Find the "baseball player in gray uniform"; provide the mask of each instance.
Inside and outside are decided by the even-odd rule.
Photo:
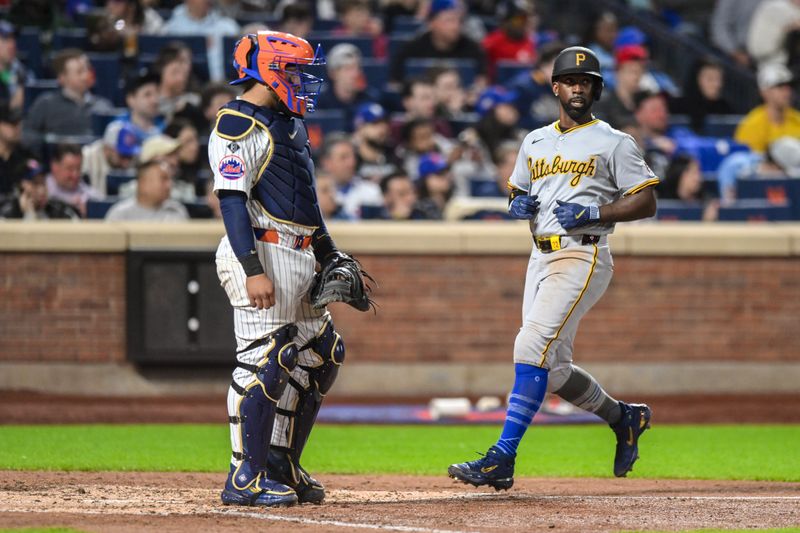
[[[479,460],[450,465],[449,476],[474,486],[489,485],[498,490],[513,486],[513,470],[518,444],[548,391],[606,420],[617,437],[613,475],[624,477],[638,457],[638,438],[650,426],[651,410],[644,404],[629,404],[613,399],[589,373],[572,363],[573,341],[581,318],[602,297],[612,277],[613,263],[607,240],[616,223],[654,216],[657,207],[653,187],[659,182],[645,162],[634,139],[592,116],[592,104],[601,97],[603,82],[597,57],[587,48],[573,47],[563,50],[556,59],[552,77],[552,88],[561,105],[559,121],[528,133],[521,147],[510,182],[509,213],[515,218],[529,220],[534,243],[527,271],[522,313],[523,321],[514,346],[515,380],[501,437]]]

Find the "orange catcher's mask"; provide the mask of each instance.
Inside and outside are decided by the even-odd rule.
[[[239,76],[236,80],[230,81],[231,86],[252,79],[271,88],[291,112],[302,116],[307,112],[313,112],[323,79],[302,71],[305,65],[324,65],[325,61],[320,45],[315,49],[304,39],[288,33],[272,31],[261,31],[256,34],[245,35],[234,45],[233,64]]]

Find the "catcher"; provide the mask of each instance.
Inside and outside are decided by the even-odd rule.
[[[221,496],[224,504],[278,506],[307,502],[322,503],[325,488],[300,466],[300,459],[324,397],[332,385],[345,358],[345,347],[324,304],[341,300],[362,311],[370,308],[371,302],[360,265],[351,257],[339,251],[327,231],[316,200],[314,170],[303,114],[313,111],[321,80],[303,71],[305,65],[323,65],[319,46],[315,51],[306,40],[287,33],[265,31],[244,36],[234,47],[234,65],[239,77],[230,83],[243,86],[244,95],[222,107],[209,141],[209,159],[214,175],[214,190],[219,198],[226,232],[216,252],[217,274],[234,310],[238,362],[227,397],[232,449],[230,472]],[[317,262],[321,265],[319,275],[314,275]]]

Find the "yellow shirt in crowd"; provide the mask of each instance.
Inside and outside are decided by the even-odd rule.
[[[761,105],[750,111],[739,124],[735,132],[734,138],[737,142],[747,145],[754,151],[762,153],[766,152],[768,145],[779,138],[785,136],[791,136],[800,138],[800,111],[790,107],[786,112],[783,123],[779,124],[773,123],[769,120],[765,106]]]

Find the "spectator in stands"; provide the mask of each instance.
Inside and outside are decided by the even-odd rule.
[[[349,216],[356,219],[360,218],[360,206],[382,206],[382,199],[379,187],[376,183],[366,181],[356,174],[357,161],[354,146],[349,136],[341,133],[327,134],[320,156],[320,169],[335,181],[337,189],[337,202],[342,206],[345,213]]]
[[[172,184],[171,171],[169,164],[154,159],[148,162],[141,164],[137,170],[137,188],[135,197],[122,200],[111,207],[106,215],[105,219],[109,221],[138,221],[161,222],[177,222],[189,220],[188,213],[183,205],[177,201],[170,198]]]
[[[30,159],[27,164],[26,174],[16,188],[16,193],[4,201],[0,201],[0,219],[46,220],[51,219],[63,219],[80,220],[80,215],[74,207],[60,200],[53,198],[49,198],[45,170],[36,160]]]
[[[163,28],[162,34],[171,35],[206,35],[208,51],[207,55],[209,72],[212,81],[222,80],[224,76],[223,50],[222,39],[226,36],[238,35],[240,28],[234,20],[220,15],[212,6],[212,0],[184,0],[183,4],[174,9],[172,16]]]
[[[327,68],[330,85],[327,90],[322,91],[318,99],[317,105],[320,110],[339,110],[345,112],[344,123],[340,129],[344,131],[352,131],[353,124],[356,108],[363,103],[374,102],[380,100],[380,93],[368,86],[361,65],[361,54],[358,48],[349,43],[342,43],[333,47],[327,54]]]
[[[326,221],[335,220],[354,220],[344,210],[338,200],[338,193],[335,180],[328,174],[322,172],[316,175],[316,189],[319,207],[323,217]]]
[[[496,192],[496,196],[507,197],[509,193],[508,187],[510,176],[512,175],[521,143],[515,140],[509,140],[502,143],[497,147],[493,155],[493,161],[496,167],[495,180],[497,187]]]
[[[306,38],[311,33],[314,22],[314,16],[310,7],[304,2],[299,2],[289,3],[284,6],[281,12],[281,18],[280,31],[290,33],[299,37]]]
[[[674,140],[667,136],[669,125],[669,114],[666,97],[663,93],[656,93],[648,91],[640,91],[634,94],[634,117],[641,140],[641,145],[647,162],[657,176],[663,176],[672,155],[676,149],[676,144]]]
[[[394,172],[383,178],[380,183],[381,191],[383,195],[384,203],[380,218],[388,220],[417,220],[425,218],[423,213],[417,208],[418,196],[412,179],[406,174],[402,172]]]
[[[126,171],[132,168],[135,157],[141,152],[141,142],[136,132],[131,126],[120,121],[111,123],[106,129],[103,138],[82,147],[82,160],[81,173],[87,176],[91,187],[103,195],[107,195],[107,175],[113,171]]]
[[[157,74],[143,69],[129,78],[125,86],[125,100],[129,111],[122,117],[111,122],[108,127],[118,122],[127,126],[135,132],[141,144],[149,138],[161,133],[165,124],[159,115],[159,101],[158,88],[159,78]]]
[[[160,16],[152,7],[146,6],[144,0],[106,0],[103,12],[98,16],[90,18],[87,27],[90,46],[94,51],[121,51],[125,57],[135,57],[137,53],[137,39],[139,34],[158,34],[165,23]]]
[[[473,61],[479,74],[476,78],[475,85],[482,88],[486,83],[487,67],[486,56],[480,45],[462,33],[463,8],[458,0],[432,0],[430,6],[428,17],[428,30],[406,43],[390,61],[390,81],[397,85],[405,76],[405,67],[409,60],[417,58],[436,59],[461,59]]]
[[[605,11],[593,17],[593,21],[590,27],[590,33],[585,41],[589,43],[587,47],[593,51],[598,58],[604,78],[607,72],[614,72],[616,65],[615,49],[614,48],[619,30],[619,25],[616,15],[609,11]]]
[[[426,72],[434,88],[435,110],[435,116],[447,120],[462,118],[467,109],[467,94],[463,87],[460,74],[457,69],[449,67],[433,67]]]
[[[192,58],[192,53],[190,48],[185,44],[179,41],[174,41],[162,47],[153,66],[153,70],[159,77],[159,114],[169,121],[177,113],[181,111],[188,105],[199,106],[201,97],[190,89]]]
[[[500,26],[483,39],[482,46],[487,56],[489,78],[493,83],[496,79],[497,64],[501,61],[510,61],[526,63],[532,63],[536,58],[536,44],[529,29],[530,8],[526,0],[502,0],[497,8]],[[498,83],[503,83],[507,80],[498,80]]]
[[[383,31],[383,25],[380,19],[371,14],[370,0],[340,0],[337,4],[337,11],[342,25],[332,31],[336,36],[369,37],[373,39],[372,54],[375,58],[386,59],[388,52],[388,37]]]
[[[422,213],[422,218],[430,220],[441,220],[444,216],[444,211],[455,190],[455,184],[446,159],[440,153],[432,152],[422,156],[419,161],[418,178],[419,201],[415,207]]]
[[[51,63],[61,89],[40,95],[33,104],[24,123],[23,130],[23,144],[38,154],[43,154],[43,144],[47,135],[66,136],[92,135],[92,114],[112,111],[112,105],[108,100],[91,94],[90,89],[94,81],[93,75],[87,56],[79,49],[64,49],[56,54]]]
[[[677,200],[689,204],[704,203],[703,221],[717,221],[718,215],[719,202],[715,200],[704,201],[702,185],[702,176],[699,163],[696,159],[686,154],[678,154],[670,162],[662,180],[657,186],[657,194],[659,199],[670,200]]]
[[[621,48],[616,55],[615,85],[612,90],[606,90],[595,107],[595,114],[615,127],[628,121],[633,115],[635,106],[634,95],[640,90],[642,78],[646,71],[646,66],[649,56],[648,52],[644,47],[637,45],[631,45]]]
[[[171,197],[177,201],[186,202],[193,202],[195,198],[195,188],[193,184],[175,181],[179,166],[179,152],[182,146],[177,139],[164,134],[159,134],[150,138],[143,143],[138,162],[140,166],[154,161],[164,164],[164,168],[168,170],[171,183]],[[119,189],[119,197],[128,198],[136,195],[138,185],[136,180],[122,184]]]
[[[717,180],[719,188],[719,195],[723,205],[732,203],[737,198],[736,187],[738,179],[779,178],[800,178],[800,140],[795,137],[785,136],[772,142],[765,153],[742,151],[734,152],[723,159],[717,170]]]
[[[397,153],[403,159],[403,170],[414,179],[418,179],[418,173],[420,157],[426,153],[433,152],[449,155],[454,147],[452,142],[436,132],[434,123],[431,119],[421,118],[415,118],[405,123],[402,128],[402,144]]]
[[[54,149],[50,159],[50,173],[46,179],[49,197],[63,201],[76,209],[82,217],[86,217],[86,204],[88,200],[97,200],[103,198],[101,194],[83,181],[81,172],[82,164],[82,155],[80,146],[70,144],[59,144]]]
[[[792,74],[785,66],[778,64],[768,64],[759,68],[757,79],[761,95],[764,103],[751,110],[738,125],[734,137],[736,141],[745,144],[755,151],[763,153],[771,142],[783,136],[789,136],[800,137],[800,111],[792,107],[793,90],[791,84],[793,80]]]
[[[551,42],[541,47],[538,60],[530,71],[519,74],[506,85],[519,96],[516,103],[521,119],[520,126],[528,130],[534,129],[558,119],[560,106],[557,99],[553,93],[551,78],[555,59],[566,46],[559,42]]]
[[[214,191],[214,179],[207,179],[205,182],[205,202],[208,207],[211,219],[222,220],[221,206],[220,205],[219,199]]]
[[[405,81],[401,94],[404,114],[393,119],[391,124],[392,136],[395,140],[399,139],[402,130],[408,122],[417,119],[424,119],[432,121],[438,134],[448,138],[452,136],[452,129],[448,121],[442,118],[436,117],[436,102],[434,88],[430,80],[424,77],[416,77]]]
[[[24,104],[24,88],[26,83],[34,78],[17,58],[17,48],[14,28],[8,21],[0,20],[0,101],[6,101],[10,107],[22,109]]]
[[[383,107],[377,103],[367,103],[361,105],[357,110],[354,122],[355,130],[352,139],[356,148],[357,166],[357,174],[367,180],[378,184],[382,178],[400,167],[402,163],[396,155],[390,142],[388,117]]]
[[[758,5],[753,14],[748,33],[747,48],[749,54],[759,67],[772,63],[786,65],[788,57],[785,45],[789,33],[800,28],[800,0],[767,0]]]
[[[381,11],[383,15],[384,30],[386,34],[392,34],[395,30],[395,21],[399,18],[415,18],[422,21],[424,15],[424,11],[427,7],[428,3],[420,0],[384,0]]]
[[[217,113],[222,106],[232,100],[237,96],[237,91],[225,83],[210,83],[201,91],[199,107],[188,103],[181,111],[176,112],[174,118],[184,118],[190,121],[196,128],[200,137],[207,137],[215,125]]]
[[[202,195],[203,190],[198,190],[197,177],[200,171],[201,162],[200,155],[200,149],[197,131],[189,121],[184,119],[176,119],[165,128],[165,135],[174,139],[180,144],[176,151],[177,161],[176,173],[174,177],[173,192],[181,191],[179,199],[188,202],[195,201],[197,195]]]
[[[669,106],[671,114],[689,115],[691,129],[702,135],[707,115],[724,115],[733,113],[733,109],[721,94],[724,82],[724,72],[721,65],[714,58],[704,58],[695,62],[686,80],[682,96],[670,99]]]
[[[710,22],[710,32],[711,42],[740,65],[746,67],[750,67],[751,59],[747,51],[748,33],[754,13],[763,0],[717,0]]]
[[[488,154],[492,154],[502,142],[509,140],[521,140],[525,133],[518,126],[519,114],[515,105],[517,94],[500,86],[492,86],[483,91],[479,96],[475,108],[481,118],[475,129],[482,143],[486,148]]]
[[[18,183],[28,173],[28,161],[34,157],[29,151],[20,145],[22,126],[22,113],[20,109],[10,107],[6,104],[0,104],[0,198],[11,194]]]

